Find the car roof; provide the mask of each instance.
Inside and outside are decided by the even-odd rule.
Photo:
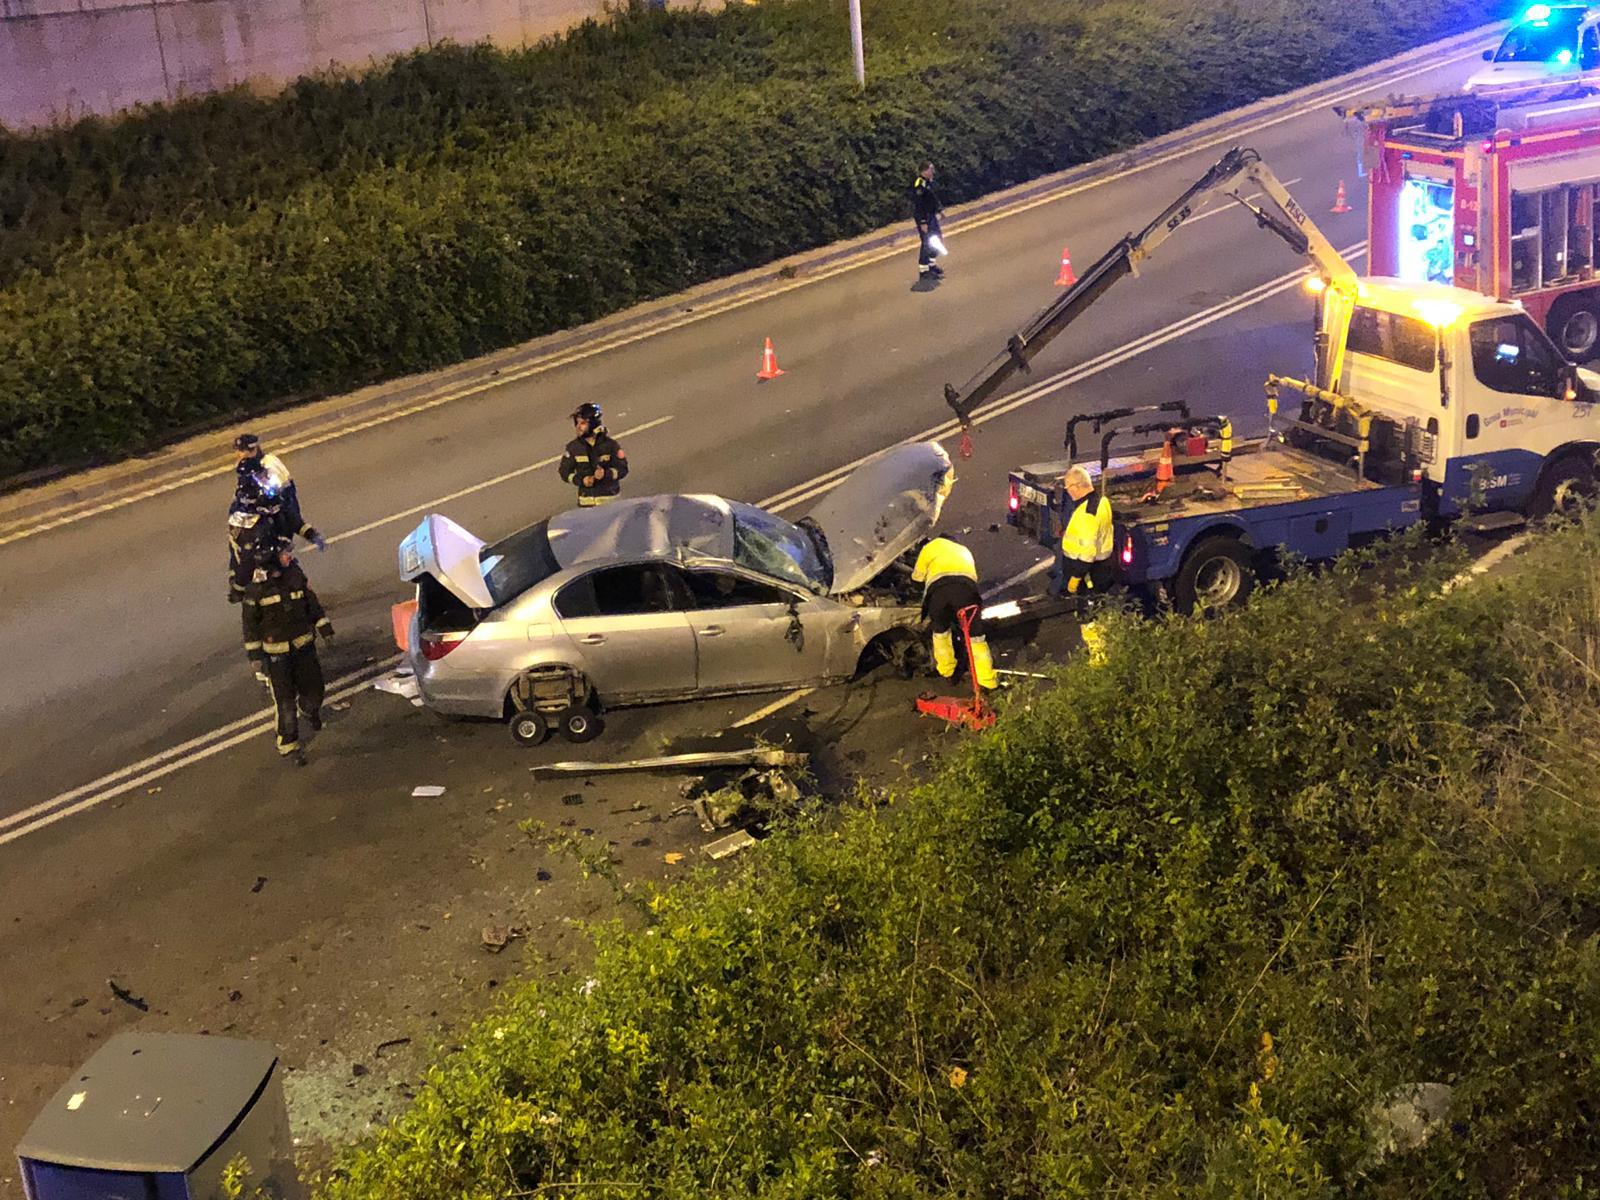
[[[701,557],[731,560],[734,554],[734,527],[732,506],[728,501],[713,495],[664,494],[622,500],[569,510],[549,519],[547,535],[553,556],[564,569],[592,562],[625,559]]]

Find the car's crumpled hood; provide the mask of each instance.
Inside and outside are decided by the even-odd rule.
[[[833,562],[833,594],[847,593],[863,587],[915,543],[933,532],[956,476],[948,453],[935,441],[898,446],[862,464],[808,513],[826,539]]]

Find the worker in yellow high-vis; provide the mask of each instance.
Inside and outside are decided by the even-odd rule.
[[[974,558],[970,550],[951,538],[934,537],[922,547],[915,562],[912,580],[924,584],[923,614],[931,621],[933,653],[936,671],[943,678],[953,678],[957,662],[954,633],[960,626],[959,614],[966,608],[976,607],[968,632],[971,659],[977,684],[986,689],[997,688],[998,680],[981,620],[982,600]]]
[[[1108,498],[1096,491],[1092,478],[1083,466],[1072,466],[1062,480],[1072,505],[1061,540],[1055,592],[1077,597],[1081,632],[1092,663],[1104,661],[1103,634],[1095,622],[1096,611],[1113,578],[1114,525],[1112,507]]]

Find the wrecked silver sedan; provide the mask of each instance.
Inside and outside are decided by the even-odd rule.
[[[860,466],[797,524],[746,503],[705,495],[656,495],[568,511],[487,545],[442,515],[430,514],[399,546],[400,575],[417,586],[417,604],[406,647],[424,704],[444,714],[509,718],[518,741],[537,742],[553,727],[575,742],[598,734],[600,709],[821,684],[854,676],[865,656],[880,653],[919,622],[919,594],[909,581],[906,553],[933,530],[955,477],[943,447],[929,442],[900,446]]]

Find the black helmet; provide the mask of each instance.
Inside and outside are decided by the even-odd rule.
[[[252,433],[245,433],[236,437],[233,444],[236,451],[247,452],[253,455],[258,454],[260,449],[260,440],[258,436]]]
[[[579,405],[570,416],[573,421],[580,419],[586,420],[589,424],[591,431],[603,428],[604,420],[601,408],[597,403],[586,402]]]

